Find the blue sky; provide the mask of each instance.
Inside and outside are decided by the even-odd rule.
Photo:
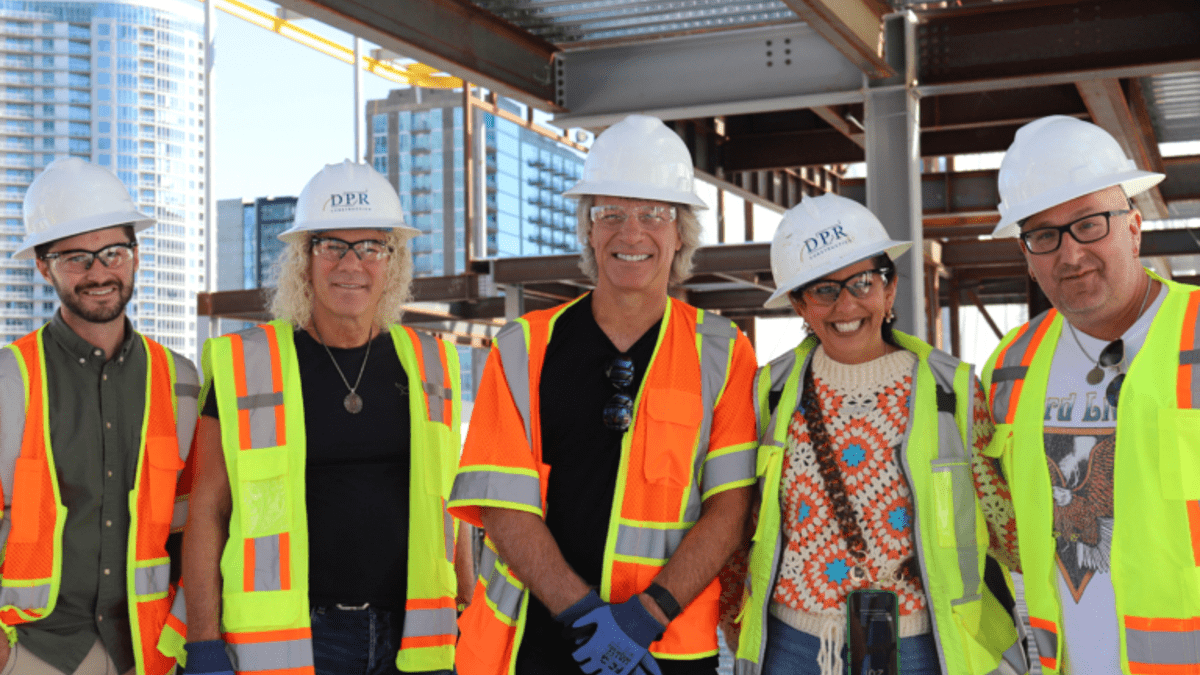
[[[325,164],[339,162],[353,155],[353,72],[351,66],[218,10],[216,16],[213,103],[213,199],[298,194],[305,182]],[[369,73],[363,73],[364,99],[382,98],[397,85]],[[297,22],[303,27],[350,46],[350,36],[310,19]],[[273,13],[276,5],[253,1],[255,6]]]

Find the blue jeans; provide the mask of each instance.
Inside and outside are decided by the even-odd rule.
[[[818,637],[795,629],[772,615],[768,615],[767,642],[762,671],[762,675],[821,675],[818,660],[820,641]],[[904,675],[939,675],[940,668],[932,632],[907,638],[901,638],[899,642],[899,654],[900,672]],[[846,649],[843,645],[841,657],[844,664],[847,657]]]
[[[359,609],[342,609],[335,607],[313,608],[310,615],[311,620],[314,666],[317,675],[400,675],[396,663],[402,627],[392,621],[392,612],[371,607]],[[432,671],[438,675],[450,675],[452,671]]]

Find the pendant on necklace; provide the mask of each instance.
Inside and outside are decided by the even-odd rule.
[[[1091,385],[1097,385],[1104,379],[1104,372],[1098,364],[1097,364],[1087,373],[1086,378],[1087,383]]]
[[[358,394],[352,391],[353,392],[348,393],[344,399],[344,407],[349,413],[354,414],[361,412],[363,405],[363,400]]]

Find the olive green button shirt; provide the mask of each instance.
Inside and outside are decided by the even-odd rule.
[[[125,322],[125,339],[111,359],[79,336],[62,320],[61,311],[49,322],[44,336],[52,450],[62,501],[67,510],[63,539],[61,584],[56,606],[47,618],[18,626],[18,641],[42,660],[66,673],[74,672],[97,639],[101,639],[120,674],[135,666],[126,589],[126,566],[130,518],[128,497],[134,486],[142,432],[148,359],[145,348],[129,321]]]

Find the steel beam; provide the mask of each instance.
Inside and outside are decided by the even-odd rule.
[[[1160,183],[1161,192],[1167,201],[1200,200],[1200,156],[1164,158],[1163,162],[1164,171],[1167,175],[1167,179]]]
[[[921,180],[921,144],[919,99],[911,87],[914,59],[914,16],[908,13],[887,20],[888,60],[904,75],[888,80],[871,81],[864,105],[867,173],[866,206],[882,221],[891,239],[913,241],[916,247],[909,255],[897,261],[897,287],[895,301],[898,329],[912,335],[925,335],[924,288],[924,256],[920,253],[923,236]]]
[[[552,44],[484,10],[467,0],[406,0],[402,2],[376,2],[369,0],[278,0],[281,6],[333,26],[378,45],[535,107],[548,110],[557,110],[551,66],[558,49]]]
[[[1077,87],[1088,109],[1094,123],[1109,132],[1121,146],[1127,156],[1133,160],[1139,169],[1150,171],[1158,170],[1154,163],[1162,164],[1157,149],[1157,141],[1152,139],[1148,144],[1144,136],[1145,131],[1134,117],[1118,79],[1097,79],[1078,82]],[[1147,219],[1161,219],[1169,215],[1163,196],[1156,186],[1132,198]]]
[[[1024,257],[1015,238],[971,241],[950,241],[943,246],[943,262],[949,267],[956,268],[974,266],[985,267],[1024,264]],[[1147,258],[1162,256],[1200,255],[1200,228],[1180,229],[1142,231],[1140,257]]]
[[[958,8],[924,14],[917,34],[919,58],[917,78],[921,95],[1065,83],[1089,79],[1139,77],[1154,74],[1200,69],[1200,5],[1192,0],[1076,0],[1063,2],[1021,3],[997,3],[972,9]]]
[[[786,5],[815,30],[868,77],[874,79],[893,76],[896,72],[883,57],[882,15],[891,11],[887,5],[866,0],[842,0],[835,2],[827,0],[783,0]]]
[[[862,72],[808,25],[794,24],[717,32],[615,46],[565,51],[555,61],[557,105],[570,113],[556,115],[554,123],[594,129],[611,125],[633,111],[651,114],[666,120],[700,118],[848,103],[862,101]]]

